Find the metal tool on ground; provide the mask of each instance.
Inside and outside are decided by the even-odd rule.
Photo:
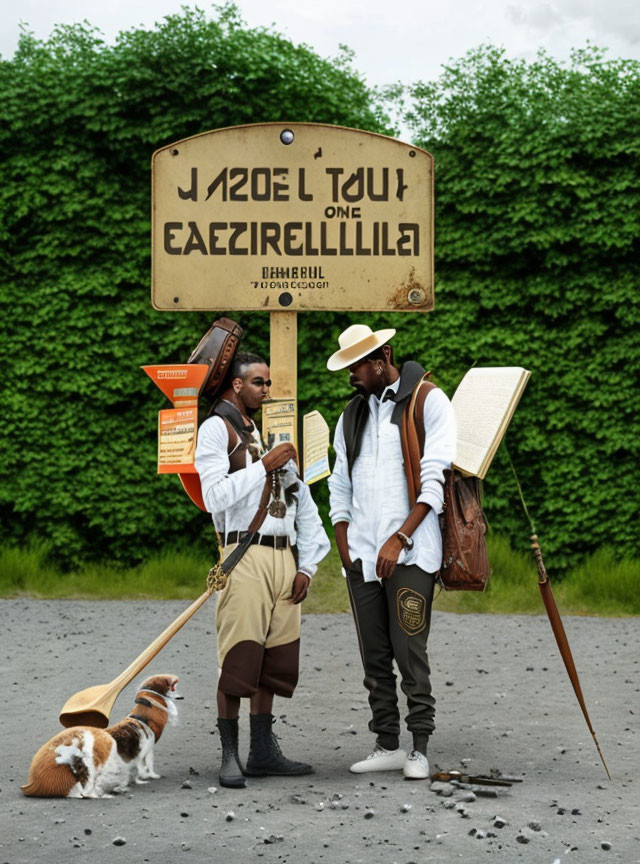
[[[478,785],[502,787],[510,787],[515,783],[520,783],[523,779],[510,777],[479,775],[472,775],[458,771],[454,770],[450,771],[438,771],[431,774],[431,781],[450,782],[459,785]]]

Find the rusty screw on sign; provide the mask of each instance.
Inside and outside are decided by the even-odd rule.
[[[407,298],[410,304],[417,306],[422,304],[425,299],[425,294],[423,290],[419,288],[412,288],[408,293]]]

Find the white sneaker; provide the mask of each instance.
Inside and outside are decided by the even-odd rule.
[[[402,770],[407,758],[405,751],[400,749],[392,750],[387,750],[377,745],[374,751],[366,759],[351,765],[349,770],[353,773],[363,773],[379,771]]]
[[[403,774],[406,779],[416,780],[429,778],[429,764],[426,756],[416,750],[412,750],[407,757],[403,767]]]

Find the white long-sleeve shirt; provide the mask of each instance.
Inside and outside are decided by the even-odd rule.
[[[379,400],[374,394],[368,398],[369,417],[364,429],[360,451],[349,478],[342,415],[337,424],[334,439],[336,459],[332,475],[329,479],[330,499],[330,517],[333,524],[343,521],[349,522],[347,535],[351,561],[361,559],[365,582],[376,580],[376,563],[381,546],[401,528],[410,511],[399,426],[390,423],[395,404],[392,400],[383,401],[387,391],[398,392],[399,379],[384,390]],[[412,536],[414,543],[412,550],[402,550],[398,564],[415,565],[430,573],[440,570],[442,555],[442,544],[438,515],[442,511],[444,470],[450,467],[455,458],[456,427],[452,404],[441,389],[433,389],[428,394],[424,404],[425,445],[420,464],[421,491],[417,501],[428,504],[431,508]]]
[[[261,459],[253,463],[247,452],[247,467],[231,473],[228,454],[229,436],[227,428],[222,418],[215,416],[206,420],[199,429],[195,460],[195,466],[200,478],[204,502],[222,539],[231,531],[246,531],[258,508],[267,472]],[[267,515],[260,529],[261,535],[288,536],[291,544],[298,545],[298,568],[311,577],[316,573],[318,563],[329,553],[330,543],[307,485],[298,478],[296,464],[291,460],[286,467],[286,475],[282,484],[285,488],[298,479],[298,488],[294,494],[298,500],[287,506],[286,516],[280,519]]]

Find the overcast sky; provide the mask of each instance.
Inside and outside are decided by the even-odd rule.
[[[438,76],[442,64],[487,40],[505,47],[510,55],[532,57],[540,46],[559,59],[567,58],[571,47],[583,47],[588,39],[601,47],[609,47],[609,56],[640,59],[640,2],[636,0],[460,0],[402,0],[315,0],[239,0],[238,4],[248,25],[272,25],[296,42],[306,42],[323,56],[334,56],[343,42],[356,52],[355,66],[373,84],[431,78]],[[17,44],[20,20],[40,37],[47,37],[55,23],[70,23],[85,19],[101,29],[108,41],[120,30],[140,26],[151,28],[155,22],[191,3],[169,0],[4,0],[0,26],[0,55],[10,59]],[[207,3],[200,2],[201,9],[212,9]]]

